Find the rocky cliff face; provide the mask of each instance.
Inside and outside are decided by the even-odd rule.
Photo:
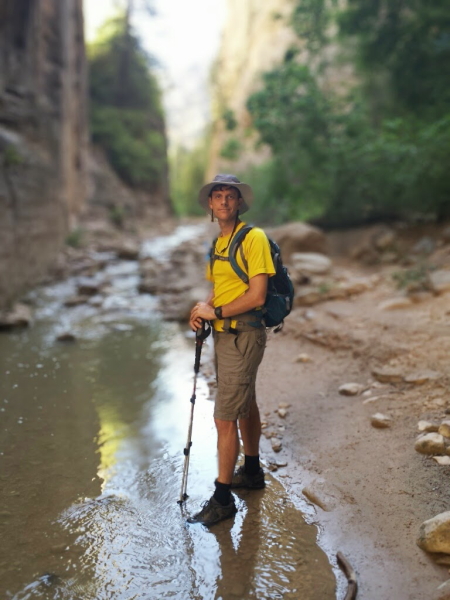
[[[258,163],[268,157],[268,150],[260,148],[256,153],[254,148],[257,137],[251,129],[251,119],[245,105],[249,95],[261,86],[261,73],[268,71],[281,62],[287,49],[294,45],[298,45],[298,40],[289,24],[289,19],[295,4],[295,0],[267,0],[263,2],[256,0],[227,0],[227,20],[223,33],[221,46],[213,73],[213,84],[214,118],[210,162],[208,166],[208,179],[218,173],[244,169],[251,164]],[[237,140],[241,150],[233,155],[233,144]],[[223,158],[220,153],[229,147],[228,158]],[[227,120],[224,116],[229,115],[227,129]],[[230,119],[236,121],[230,125]]]
[[[296,60],[310,67],[324,91],[331,90],[338,94],[344,94],[355,78],[351,65],[340,56],[340,46],[335,25],[329,24],[328,35],[330,42],[319,50],[314,52],[309,49],[306,40],[299,39],[291,25],[291,17],[298,0],[227,0],[227,20],[223,33],[219,55],[212,73],[213,118],[207,180],[222,172],[243,172],[250,166],[264,163],[270,156],[269,149],[258,144],[258,135],[252,127],[252,119],[246,108],[248,97],[262,86],[262,74],[272,70],[283,61],[287,50],[295,48],[298,53]],[[338,0],[337,5],[344,6],[347,0]]]
[[[86,195],[86,161],[88,140],[86,106],[86,65],[84,47],[82,0],[0,0],[0,304],[4,304],[42,276],[52,263],[68,231],[75,224],[84,204]]]

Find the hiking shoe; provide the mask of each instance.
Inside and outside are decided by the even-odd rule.
[[[206,526],[209,526],[221,521],[232,517],[236,514],[237,510],[233,497],[228,505],[224,506],[219,503],[213,496],[210,499],[203,503],[202,508],[199,513],[187,519],[187,522],[191,524],[200,523]]]
[[[262,468],[259,469],[258,473],[254,475],[250,475],[246,473],[244,464],[237,469],[233,475],[231,484],[231,488],[263,489],[265,486],[264,472]]]

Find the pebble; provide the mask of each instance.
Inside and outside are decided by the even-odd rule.
[[[432,432],[424,434],[418,437],[415,443],[415,450],[420,453],[428,455],[441,454],[445,453],[446,447],[445,449],[444,437],[437,433]]]
[[[374,396],[365,399],[362,404],[369,404],[369,403],[377,401],[380,397],[381,396]]]
[[[338,390],[340,394],[348,396],[352,396],[360,394],[363,391],[364,387],[362,384],[356,383],[347,383],[342,385],[341,385]]]
[[[281,418],[285,418],[287,414],[287,410],[284,408],[279,408],[277,412],[278,412],[278,414]]]
[[[378,428],[386,428],[390,427],[392,423],[392,419],[388,416],[381,413],[377,413],[371,416],[371,423],[373,427]]]
[[[58,341],[65,342],[71,342],[76,340],[76,335],[71,332],[64,332],[57,336],[56,340]]]
[[[282,447],[282,445],[281,441],[276,438],[272,438],[271,441],[272,449],[274,452],[278,452],[281,451]]]
[[[446,456],[435,456],[431,457],[440,465],[443,466],[450,465],[450,456]]]
[[[309,362],[311,361],[311,357],[306,353],[302,353],[298,355],[295,361],[296,362],[304,363]]]
[[[378,305],[378,310],[392,310],[408,308],[412,306],[413,302],[409,297],[399,297],[397,298],[393,298],[385,300]]]

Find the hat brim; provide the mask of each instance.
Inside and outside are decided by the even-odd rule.
[[[237,188],[240,191],[242,199],[241,207],[239,209],[239,214],[242,214],[248,211],[253,201],[253,193],[252,189],[248,184],[242,183],[237,183],[225,181],[214,181],[203,186],[200,190],[198,200],[201,205],[208,213],[210,209],[209,204],[209,197],[213,188],[217,185],[224,185]]]

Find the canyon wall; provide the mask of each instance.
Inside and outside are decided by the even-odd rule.
[[[82,0],[0,0],[0,302],[3,306],[43,276],[52,264],[69,230],[73,227],[85,204],[86,192],[86,162],[88,142],[86,99],[86,65],[84,43]]]
[[[324,91],[330,90],[338,94],[345,94],[351,84],[355,82],[354,70],[350,63],[341,56],[342,47],[337,35],[336,25],[330,22],[327,33],[329,43],[315,51],[311,51],[306,40],[298,38],[292,26],[291,19],[298,0],[267,0],[263,3],[258,0],[227,0],[227,16],[218,57],[212,71],[213,117],[209,158],[207,169],[207,181],[220,172],[242,173],[253,165],[264,163],[270,156],[270,149],[259,142],[258,135],[252,125],[252,120],[246,106],[249,96],[263,86],[262,75],[281,64],[288,50],[295,49],[297,61],[310,67]],[[340,0],[332,6],[343,8],[347,0]]]

